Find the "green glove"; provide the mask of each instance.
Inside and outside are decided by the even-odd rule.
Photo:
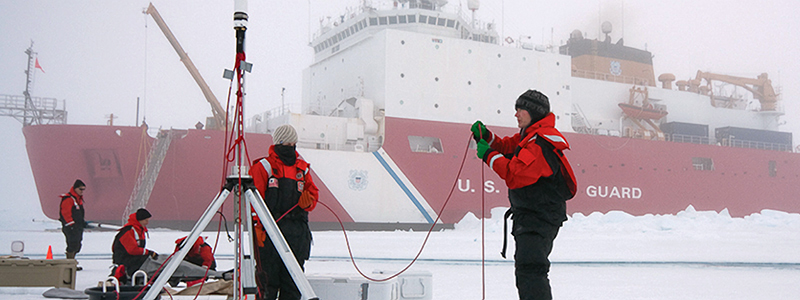
[[[481,121],[477,121],[471,126],[471,131],[476,142],[480,139],[487,140],[491,139],[492,135],[492,134]]]
[[[488,151],[489,153],[491,149],[489,146],[487,141],[482,139],[477,142],[477,155],[479,159],[484,160],[484,156],[485,156]]]

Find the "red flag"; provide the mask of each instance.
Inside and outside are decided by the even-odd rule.
[[[40,65],[38,61],[38,58],[36,58],[35,63],[35,68],[36,68],[40,69],[44,74],[45,72]]]

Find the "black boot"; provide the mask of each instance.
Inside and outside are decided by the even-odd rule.
[[[77,252],[65,252],[67,260],[68,259],[75,259],[76,254]],[[81,271],[83,269],[82,266],[78,265],[77,264],[76,269],[77,271]]]

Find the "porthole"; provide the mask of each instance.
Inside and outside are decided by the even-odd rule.
[[[501,54],[498,53],[497,56],[499,58],[501,58]]]
[[[471,107],[469,107],[468,106],[467,111],[471,111]]]
[[[497,88],[498,87],[499,90],[501,88],[501,84],[498,84]]]
[[[437,77],[435,77],[435,81],[438,82],[439,80],[439,78]]]
[[[434,104],[434,107],[437,108],[440,106],[438,104]]]
[[[401,73],[400,76],[402,78],[404,78],[404,73]]]
[[[498,109],[497,112],[497,114],[501,114],[501,110]]]
[[[556,62],[556,65],[559,66],[560,66],[560,62]]]
[[[439,49],[439,45],[435,45],[435,49]]]
[[[403,99],[402,101],[401,99],[399,102],[400,105],[403,105],[404,103]]]
[[[403,41],[402,39],[400,43],[402,44],[400,45],[402,45],[406,44],[405,43],[404,39]]]
[[[523,57],[522,60],[525,61],[526,61],[526,57]]]
[[[471,85],[471,81],[468,81],[468,85]]]

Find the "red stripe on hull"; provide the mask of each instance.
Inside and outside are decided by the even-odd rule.
[[[767,209],[796,213],[800,213],[800,201],[794,200],[800,192],[800,154],[785,152],[680,143],[566,133],[572,150],[565,152],[575,172],[579,187],[577,196],[568,202],[568,212],[588,214],[595,211],[604,212],[619,210],[635,215],[654,214],[673,214],[693,205],[696,209],[720,211],[727,208],[732,216],[740,217]],[[494,184],[485,189],[486,218],[491,207],[508,206],[506,185],[496,174],[478,160],[473,149],[466,152],[467,158],[461,174],[456,180],[458,168],[470,138],[469,125],[386,117],[386,141],[384,147],[409,179],[437,212],[441,208],[454,182],[458,184],[441,217],[447,223],[458,222],[466,210],[480,215],[481,191],[476,184],[484,175],[485,181]],[[424,136],[441,138],[443,153],[420,153],[411,151],[407,136]],[[694,169],[693,158],[707,158],[713,160],[713,170],[702,171]],[[488,128],[501,136],[514,134],[518,128]],[[770,174],[770,161],[774,162],[774,174]]]

